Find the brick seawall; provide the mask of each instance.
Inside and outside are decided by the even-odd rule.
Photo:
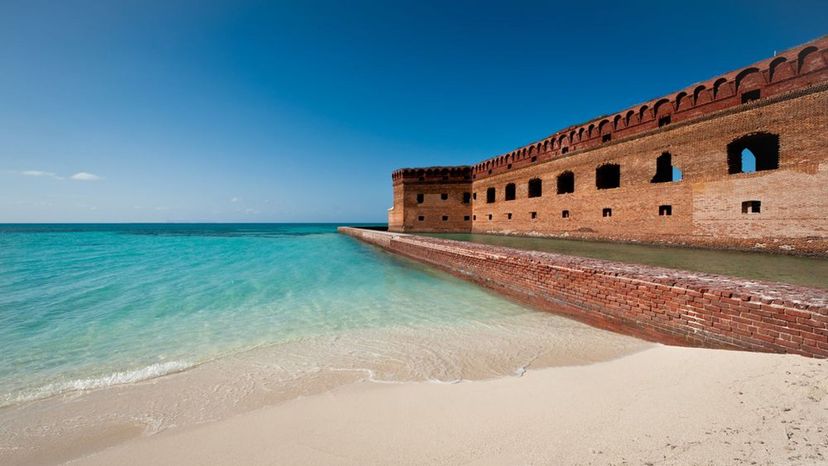
[[[630,264],[442,239],[345,227],[339,227],[340,232],[395,253],[429,264],[535,307],[566,315],[592,325],[665,343],[707,347],[797,354],[823,358],[828,357],[828,291],[777,283],[762,282],[648,266]]]

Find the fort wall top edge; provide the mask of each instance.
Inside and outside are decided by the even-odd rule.
[[[553,159],[574,151],[599,146],[616,140],[651,131],[670,124],[697,118],[757,100],[790,93],[828,80],[828,36],[824,36],[750,65],[686,87],[680,91],[642,103],[618,112],[587,121],[583,124],[569,126],[547,137],[504,154],[489,158],[472,165],[397,169],[391,175],[395,183],[404,181],[466,181],[488,177],[511,168],[514,163],[525,164]]]

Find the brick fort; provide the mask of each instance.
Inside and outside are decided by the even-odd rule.
[[[400,169],[393,172],[393,207],[387,212],[390,232],[467,232],[551,236],[757,250],[802,254],[828,255],[828,96],[828,35],[751,65],[687,87],[675,93],[559,131],[539,141],[471,165]]]

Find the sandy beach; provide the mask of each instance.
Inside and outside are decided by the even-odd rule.
[[[531,370],[522,376],[451,384],[420,383],[380,384],[365,382],[350,384],[325,393],[284,402],[213,423],[129,440],[106,450],[69,462],[74,465],[154,464],[672,464],[828,464],[828,362],[796,356],[658,346],[610,361],[580,366]]]
[[[579,12],[563,1],[523,2],[53,1],[0,0],[0,263],[0,466],[449,465],[828,465],[828,2],[603,2]]]

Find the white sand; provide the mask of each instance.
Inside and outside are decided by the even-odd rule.
[[[135,439],[75,461],[70,464],[157,464],[648,464],[828,464],[828,362],[791,356],[656,346],[651,349],[611,361],[584,366],[532,370],[523,376],[448,385],[415,383],[394,385],[365,383],[351,384],[327,393],[270,406],[221,421]]]

